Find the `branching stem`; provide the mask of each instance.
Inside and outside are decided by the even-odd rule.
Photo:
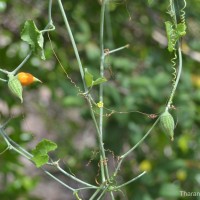
[[[147,137],[151,132],[158,122],[159,122],[160,118],[158,118],[147,132],[141,139],[138,143],[137,143],[128,151],[124,154],[120,156],[120,160],[118,164],[114,173],[114,175],[115,177],[120,169],[121,165],[125,158],[137,148]]]

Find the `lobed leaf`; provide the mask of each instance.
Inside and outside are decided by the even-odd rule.
[[[35,163],[37,167],[40,167],[48,162],[49,158],[48,153],[51,151],[55,150],[57,148],[57,144],[49,140],[45,139],[44,139],[36,145],[35,149],[32,150],[33,157],[32,159]]]
[[[41,59],[45,60],[45,57],[43,47],[44,43],[44,39],[42,34],[36,26],[33,20],[27,20],[24,25],[24,27],[21,33],[21,39],[26,42],[31,46],[31,48],[35,53],[40,55]]]

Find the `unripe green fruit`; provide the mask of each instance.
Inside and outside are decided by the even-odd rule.
[[[13,94],[19,98],[20,98],[22,104],[23,101],[23,99],[22,95],[23,89],[21,84],[17,77],[13,75],[9,75],[8,86],[10,90]]]
[[[170,135],[172,142],[174,139],[174,131],[175,125],[174,120],[171,114],[167,111],[165,111],[160,117],[160,123],[161,127],[166,134]]]

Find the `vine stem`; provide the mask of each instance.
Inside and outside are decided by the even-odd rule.
[[[178,43],[178,47],[179,45],[178,50],[179,64],[178,68],[178,72],[174,86],[170,95],[170,98],[169,99],[165,110],[168,111],[168,110],[170,107],[170,106],[172,103],[177,87],[180,80],[180,78],[182,71],[182,55],[181,48],[179,42]]]
[[[7,82],[7,80],[0,78],[0,81]]]
[[[180,39],[178,41],[178,60],[179,58],[178,73],[176,79],[176,80],[172,89],[172,91],[170,95],[170,97],[167,104],[165,111],[168,111],[169,108],[172,103],[177,87],[180,80],[180,78],[182,71],[182,54],[181,50]],[[175,9],[174,0],[170,0],[170,5],[172,13],[171,16],[173,20],[176,27],[177,27],[177,21]],[[185,0],[184,2],[186,3]]]
[[[146,171],[143,172],[136,177],[130,180],[123,184],[116,187],[115,189],[119,189],[135,181],[141,177],[146,174]]]
[[[59,5],[64,22],[72,44],[75,54],[78,64],[84,87],[85,94],[86,93],[88,93],[88,89],[85,82],[84,76],[84,72],[82,64],[80,58],[78,50],[73,36],[68,20],[63,7],[62,2],[61,0],[57,0]],[[94,122],[98,137],[100,149],[102,159],[101,157],[100,160],[101,158],[100,164],[101,162],[101,171],[104,172],[103,167],[105,165],[105,169],[107,169],[107,165],[108,164],[104,164],[103,164],[102,160],[106,160],[105,155],[105,151],[103,145],[103,143],[101,137],[101,132],[99,128],[92,108],[91,98],[89,94],[88,102],[90,107],[90,109],[91,115]],[[104,181],[105,181],[105,176],[103,172],[102,176]]]
[[[1,126],[0,128],[0,133],[6,142],[8,147],[10,148],[8,149],[12,149],[21,155],[25,157],[30,161],[32,162],[33,155],[27,151],[15,142],[8,136],[7,135],[2,128]],[[55,164],[55,162],[53,166],[56,166],[56,168],[62,173],[72,179],[80,183],[82,183],[82,184],[94,189],[95,189],[99,188],[97,187],[79,179],[74,176],[73,176],[62,169],[58,164],[56,165]],[[52,164],[48,163],[48,164],[52,166]],[[42,166],[41,169],[44,169]]]
[[[127,45],[120,47],[110,51],[104,53],[104,56],[106,56],[116,52],[122,50],[126,48],[129,48],[130,45],[128,43]]]
[[[106,188],[105,191],[104,189],[100,195],[97,200],[101,200],[101,198],[105,195],[106,191]]]
[[[0,69],[0,72],[2,72],[8,75],[9,76],[10,75],[14,75],[21,69],[31,56],[32,54],[32,50],[31,50],[21,63],[12,71],[10,72],[6,70],[2,69]],[[0,81],[2,81],[6,82],[8,81],[4,79],[0,79]]]
[[[62,1],[61,0],[57,0],[59,5],[59,7],[61,11],[62,16],[67,30],[72,44],[76,58],[78,63],[79,69],[81,76],[84,87],[85,92],[89,91],[88,90],[85,82],[84,76],[84,72],[83,68],[79,54],[74,38],[69,24],[67,17],[65,13],[65,11],[63,7]]]
[[[103,188],[99,187],[90,198],[89,200],[94,200],[101,190]]]
[[[98,187],[95,186],[87,183],[79,179],[74,176],[71,175],[64,170],[57,164],[56,166],[58,170],[67,176],[74,180],[87,186],[93,189],[97,189]]]
[[[42,167],[42,169],[45,173],[58,182],[65,187],[74,192],[77,190],[69,186],[59,179],[52,174],[48,171]]]
[[[108,186],[105,187],[105,185],[103,183],[94,193],[90,198],[89,200],[95,200],[93,199],[97,200],[100,200],[107,191]],[[102,192],[98,198],[95,197],[99,194],[99,193],[102,189]]]
[[[110,193],[112,200],[116,200],[115,199],[113,192],[110,192]]]
[[[2,69],[0,69],[0,73],[1,72],[5,74],[9,74],[10,73],[6,70]]]
[[[104,50],[104,28],[105,16],[105,12],[106,8],[107,0],[102,0],[101,10],[100,23],[100,48],[101,52],[100,67],[100,76],[103,77],[104,77],[104,63],[105,59]],[[102,174],[104,172],[103,168],[105,168],[105,174],[108,181],[109,181],[109,175],[107,163],[104,146],[103,141],[103,107],[100,108],[99,122],[100,136],[99,135],[100,140],[100,144],[102,149],[102,157],[105,162],[101,162],[101,170]],[[102,102],[104,101],[103,97],[104,89],[104,83],[100,84],[99,93],[99,101]],[[105,181],[103,180],[102,180],[103,182]]]
[[[23,152],[22,152],[18,149],[12,145],[10,141],[12,141],[4,132],[1,127],[0,129],[0,133],[6,142],[9,148],[9,149],[13,150],[26,158],[30,161],[32,162],[31,159],[31,157],[26,154]],[[40,168],[48,175],[55,180],[61,184],[65,187],[74,192],[75,192],[75,189],[74,189],[63,182],[57,178],[52,174],[48,171],[42,167]],[[15,143],[14,140],[13,143]],[[24,150],[25,152],[27,151],[25,150]]]
[[[28,60],[31,56],[32,54],[32,49],[25,58],[19,65],[19,66],[16,67],[15,70],[14,70],[11,72],[8,73],[14,75],[18,72],[16,71],[19,71],[22,67]]]
[[[114,173],[114,175],[115,177],[120,169],[121,165],[125,158],[137,148],[147,137],[151,132],[158,122],[159,122],[160,118],[158,117],[157,119],[151,127],[147,132],[141,139],[141,140],[134,145],[131,149],[124,154],[120,156],[120,160],[118,164]]]
[[[52,23],[52,0],[49,0],[48,13],[49,22]]]

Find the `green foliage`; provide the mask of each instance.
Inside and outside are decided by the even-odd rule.
[[[84,70],[85,74],[85,78],[86,84],[89,88],[90,87],[93,85],[93,75],[90,73],[89,73],[87,68],[84,69],[85,71]]]
[[[44,43],[44,39],[42,34],[36,26],[34,21],[33,20],[29,20],[25,22],[24,27],[21,33],[21,39],[29,44],[33,52],[39,54],[41,58],[41,59],[45,60],[44,50],[43,49]]]
[[[93,80],[93,75],[90,73],[89,72],[87,68],[83,69],[85,70],[85,79],[87,87],[91,87],[95,85],[98,85],[107,81],[108,80],[104,77],[97,78],[96,80]]]
[[[177,27],[175,28],[172,27],[174,26],[172,22],[168,21],[166,21],[165,24],[166,30],[168,41],[168,48],[169,52],[173,52],[171,51],[175,50],[175,46],[179,38],[185,35],[186,33],[186,25],[182,23],[177,24]]]
[[[45,139],[44,139],[36,145],[35,149],[32,150],[33,157],[32,159],[38,168],[42,166],[48,162],[49,161],[49,157],[48,153],[51,151],[55,150],[57,147],[57,145],[53,142],[49,140]]]
[[[165,104],[171,89],[171,66],[170,62],[171,56],[165,50],[164,30],[163,23],[169,16],[165,14],[169,1],[160,1],[158,7],[158,1],[154,0],[150,7],[147,7],[147,0],[143,1],[119,1],[110,1],[108,8],[111,24],[105,24],[105,48],[113,49],[128,43],[130,44],[130,48],[108,56],[105,65],[105,74],[108,81],[105,88],[104,106],[117,111],[140,111],[148,114],[153,113],[159,114],[164,109],[160,106]],[[199,179],[198,153],[200,149],[199,128],[200,120],[199,61],[194,58],[200,50],[199,45],[200,38],[199,34],[200,6],[198,0],[187,1],[187,20],[188,24],[187,43],[184,37],[182,42],[184,57],[184,71],[179,88],[174,100],[176,110],[172,110],[174,119],[178,123],[174,131],[176,136],[172,145],[158,126],[142,145],[130,157],[122,167],[120,172],[123,176],[123,180],[128,180],[137,173],[141,163],[144,159],[151,163],[152,169],[142,179],[127,187],[123,193],[117,193],[116,199],[129,199],[152,200],[160,198],[177,200],[182,198],[173,192],[174,197],[168,197],[162,188],[166,188],[166,184],[173,183],[172,190],[199,191]],[[29,136],[32,140],[38,139],[47,133],[51,137],[56,138],[56,143],[60,146],[56,156],[61,157],[66,166],[75,174],[93,182],[93,177],[97,175],[97,155],[87,168],[85,164],[90,160],[95,147],[91,141],[94,134],[90,119],[89,112],[84,100],[78,95],[76,90],[67,78],[55,60],[47,37],[45,37],[45,54],[48,59],[46,64],[34,55],[25,66],[26,71],[32,72],[43,80],[44,84],[38,88],[34,86],[24,89],[26,95],[20,117],[12,121],[8,128],[14,141],[26,147],[30,141],[24,140],[21,133],[27,129],[31,129]],[[27,18],[36,19],[35,23],[40,27],[45,27],[47,22],[47,2],[38,0],[32,1],[23,1],[23,4],[18,1],[4,1],[6,5],[0,14],[2,27],[0,32],[1,40],[0,44],[1,68],[7,67],[12,70],[28,54],[27,46],[19,40],[19,27]],[[100,6],[98,1],[84,0],[77,1],[63,1],[75,36],[84,66],[89,69],[94,77],[99,77],[99,10]],[[153,121],[145,115],[134,113],[121,114],[115,113],[109,117],[105,117],[105,147],[114,152],[115,156],[119,155],[126,149],[139,141]],[[31,199],[30,188],[17,187],[20,182],[23,186],[24,168],[18,155],[8,151],[0,156],[0,174],[8,181],[10,176],[15,178],[15,187],[9,187],[5,180],[5,187],[1,188],[1,199]],[[53,19],[56,26],[56,33],[50,33],[54,49],[60,60],[70,76],[80,86],[81,81],[71,45],[68,38],[64,32],[63,22],[57,9],[56,1],[53,1]],[[1,83],[0,88],[2,92],[1,102],[10,113],[16,110],[18,106],[15,99],[10,97],[9,91],[5,89],[6,84]],[[46,128],[41,130],[39,125],[35,126],[25,121],[31,117],[40,121]],[[9,115],[2,108],[1,113],[2,120],[7,119]],[[185,178],[179,175],[180,169],[186,173]],[[110,153],[109,162],[113,165],[113,155]],[[1,141],[1,153],[5,148],[5,144]],[[28,179],[29,184],[34,186],[33,179]],[[180,36],[184,31],[184,26],[179,31]],[[157,37],[157,33],[164,37]],[[54,188],[54,194],[58,190]],[[96,92],[94,87],[94,97]],[[105,114],[110,112],[105,110]]]
[[[177,25],[177,33],[179,36],[180,37],[187,35],[186,34],[186,27],[185,23],[180,23],[178,24]]]

